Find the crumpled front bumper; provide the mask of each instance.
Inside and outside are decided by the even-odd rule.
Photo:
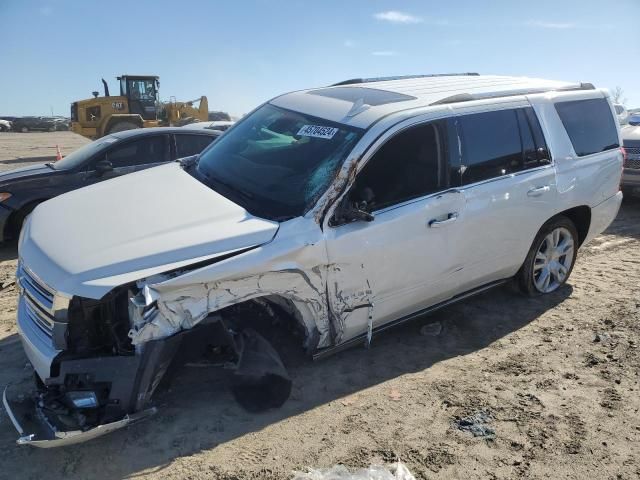
[[[41,448],[48,448],[71,445],[84,442],[107,434],[142,420],[156,413],[157,409],[154,407],[131,414],[126,415],[120,420],[100,425],[86,430],[64,431],[57,431],[48,421],[41,409],[32,399],[24,400],[11,399],[9,390],[10,386],[7,386],[3,393],[3,405],[12,423],[20,435],[17,441],[18,445],[30,445]]]

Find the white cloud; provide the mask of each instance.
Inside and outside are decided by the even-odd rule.
[[[383,50],[385,51],[375,51],[371,52],[371,55],[376,56],[396,56],[397,54],[397,52],[388,50]]]
[[[576,28],[576,24],[572,23],[547,22],[543,21],[528,21],[527,25],[540,28],[553,29],[569,29]]]
[[[354,48],[356,45],[357,44],[353,41],[349,39],[348,39],[344,41],[344,46],[348,48]]]
[[[422,23],[423,19],[419,17],[406,13],[397,11],[385,11],[374,14],[374,18],[392,23],[399,24],[411,24]]]

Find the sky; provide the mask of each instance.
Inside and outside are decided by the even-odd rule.
[[[118,90],[115,77],[124,73],[160,75],[160,98],[186,101],[206,95],[211,110],[223,110],[239,116],[275,96],[288,91],[328,85],[348,78],[431,73],[474,72],[589,82],[612,90],[621,86],[628,107],[640,107],[640,44],[636,35],[640,18],[640,0],[534,0],[455,1],[323,0],[318,2],[294,0],[118,0],[100,1],[78,0],[0,0],[0,115],[69,115],[70,102],[91,97],[92,90],[102,91],[101,77],[108,80],[112,93]]]

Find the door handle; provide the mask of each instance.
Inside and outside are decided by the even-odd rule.
[[[437,228],[445,226],[453,223],[457,220],[459,215],[458,212],[452,212],[447,215],[447,219],[443,220],[439,220],[433,219],[428,222],[428,226],[432,228]]]
[[[545,185],[545,186],[538,187],[531,189],[526,193],[530,197],[536,197],[540,196],[549,191],[550,191],[550,187],[549,185]]]

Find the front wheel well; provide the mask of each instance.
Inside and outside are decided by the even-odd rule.
[[[558,213],[556,216],[564,216],[570,219],[575,226],[578,234],[579,246],[581,246],[587,237],[590,228],[591,218],[591,210],[588,206],[584,205],[566,210]]]
[[[38,205],[47,199],[40,199],[38,200],[34,200],[25,204],[11,213],[5,225],[3,236],[6,239],[17,239],[25,219]]]
[[[289,350],[296,350],[310,355],[316,348],[318,339],[317,329],[308,326],[303,319],[303,314],[293,301],[280,295],[267,295],[242,302],[226,308],[218,312],[229,324],[234,329],[251,328],[258,332],[274,344],[279,351],[281,346]]]

